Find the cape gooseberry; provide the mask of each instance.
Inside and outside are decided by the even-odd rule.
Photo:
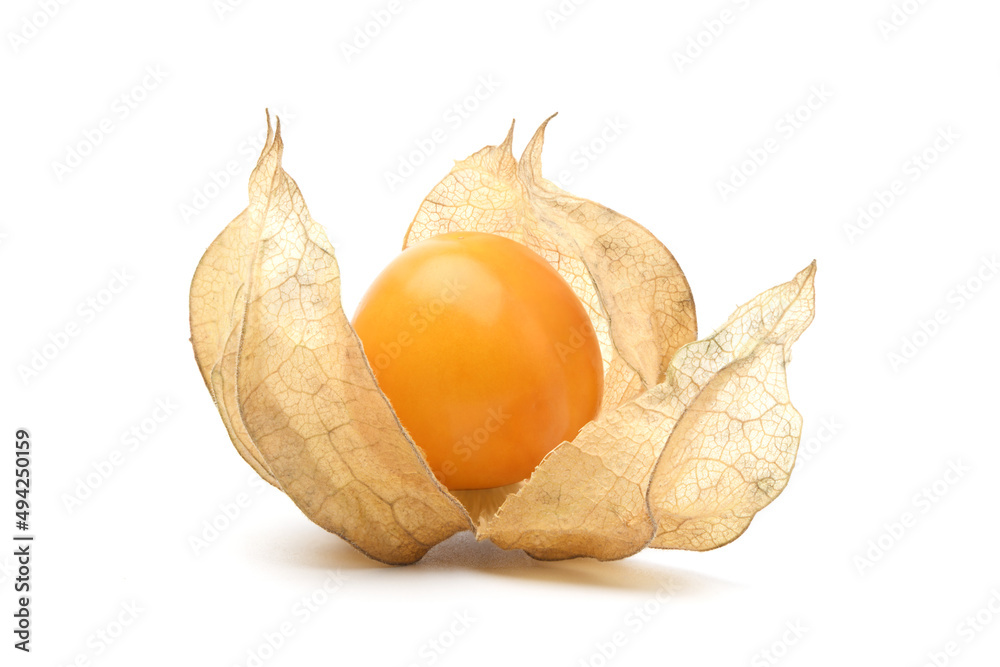
[[[579,429],[597,415],[603,394],[603,364],[597,336],[584,307],[567,282],[544,259],[524,245],[497,235],[467,232],[437,235],[407,248],[381,272],[362,299],[353,322],[379,384],[401,422],[424,453],[432,472],[451,490],[492,489],[525,480],[545,456],[561,442],[574,439]]]

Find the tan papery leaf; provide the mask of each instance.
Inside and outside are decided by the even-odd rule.
[[[198,266],[191,289],[192,341],[200,368],[238,450],[261,475],[278,485],[313,522],[339,535],[375,560],[397,564],[418,561],[430,547],[456,532],[469,529],[472,523],[460,504],[437,482],[382,394],[340,303],[340,272],[324,231],[310,216],[296,184],[281,167],[282,144],[279,123],[251,177],[250,204],[215,240]]]
[[[584,427],[574,441],[560,445],[538,466],[529,481],[503,504],[498,513],[481,527],[479,535],[507,548],[521,548],[536,558],[549,560],[585,556],[606,560],[627,557],[647,546],[693,549],[710,548],[735,539],[758,511],[781,492],[790,473],[801,431],[800,418],[789,403],[783,374],[789,348],[812,320],[814,263],[789,282],[762,294],[737,310],[716,334],[680,349],[668,368],[666,380],[620,408],[606,412]]]
[[[813,320],[815,307],[814,279],[816,267],[814,261],[791,281],[767,291],[738,309],[714,335],[684,348],[673,360],[670,378],[677,396],[689,405],[675,427],[653,473],[647,497],[658,529],[652,547],[705,550],[721,546],[741,535],[757,512],[772,501],[784,488],[793,467],[801,432],[801,416],[790,404],[784,375],[791,347]]]
[[[446,232],[475,231],[496,234],[522,242],[547,260],[566,279],[584,305],[594,325],[605,362],[604,408],[613,408],[660,381],[671,357],[680,347],[696,338],[695,304],[683,271],[666,247],[644,227],[611,209],[565,192],[541,177],[541,155],[545,129],[551,117],[536,131],[518,164],[511,152],[513,125],[502,145],[485,148],[461,162],[427,195],[406,235],[403,247]]]

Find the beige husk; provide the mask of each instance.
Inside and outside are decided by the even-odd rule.
[[[789,402],[784,373],[790,347],[812,320],[814,264],[738,309],[714,335],[697,343],[694,304],[685,276],[669,251],[643,226],[605,207],[562,191],[540,175],[545,121],[518,161],[511,153],[513,128],[501,145],[487,147],[455,165],[420,206],[403,246],[449,231],[481,231],[520,241],[549,261],[572,285],[595,325],[605,363],[605,396],[601,412],[573,441],[560,444],[524,483],[496,491],[450,493],[438,483],[381,392],[341,305],[339,269],[323,229],[310,216],[296,184],[281,167],[280,123],[273,135],[268,118],[268,140],[250,180],[250,204],[216,239],[199,264],[190,290],[192,341],[199,367],[237,450],[262,477],[284,491],[312,521],[344,538],[373,559],[398,564],[418,561],[432,546],[461,530],[475,530],[478,538],[546,560],[586,556],[607,560],[627,557],[647,546],[701,550],[718,547],[740,536],[754,515],[782,491],[793,466],[802,420]]]

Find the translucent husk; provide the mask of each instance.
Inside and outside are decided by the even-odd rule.
[[[694,304],[685,276],[670,252],[644,227],[615,211],[563,191],[541,176],[542,124],[518,161],[511,153],[514,127],[501,145],[487,147],[455,165],[421,205],[405,237],[404,246],[446,231],[481,231],[520,241],[549,261],[572,285],[595,325],[605,363],[605,396],[601,412],[573,441],[560,444],[524,483],[484,493],[450,493],[438,482],[383,395],[341,305],[339,268],[323,229],[311,218],[296,184],[281,167],[280,122],[274,134],[268,118],[268,140],[250,180],[250,204],[212,243],[196,270],[190,294],[192,341],[199,367],[237,450],[262,477],[285,492],[312,521],[387,564],[415,562],[437,543],[462,530],[475,530],[477,537],[545,560],[587,556],[605,560],[627,557],[647,546],[700,550],[722,546],[742,534],[754,515],[780,493],[792,471],[802,420],[789,401],[784,372],[791,346],[812,320],[814,263],[789,282],[762,293],[740,308],[712,336],[697,342]]]

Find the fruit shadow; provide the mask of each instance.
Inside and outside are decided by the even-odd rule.
[[[455,535],[432,548],[420,562],[407,566],[390,566],[371,560],[342,540],[331,541],[325,534],[322,540],[307,539],[282,555],[281,560],[287,564],[324,569],[339,569],[347,571],[385,570],[387,575],[405,577],[429,575],[444,570],[476,571],[484,575],[559,585],[586,586],[650,592],[669,590],[672,595],[699,595],[738,588],[738,584],[682,569],[651,563],[647,560],[633,559],[605,562],[584,558],[548,562],[535,560],[521,550],[505,550],[488,541],[477,541],[471,531]]]

